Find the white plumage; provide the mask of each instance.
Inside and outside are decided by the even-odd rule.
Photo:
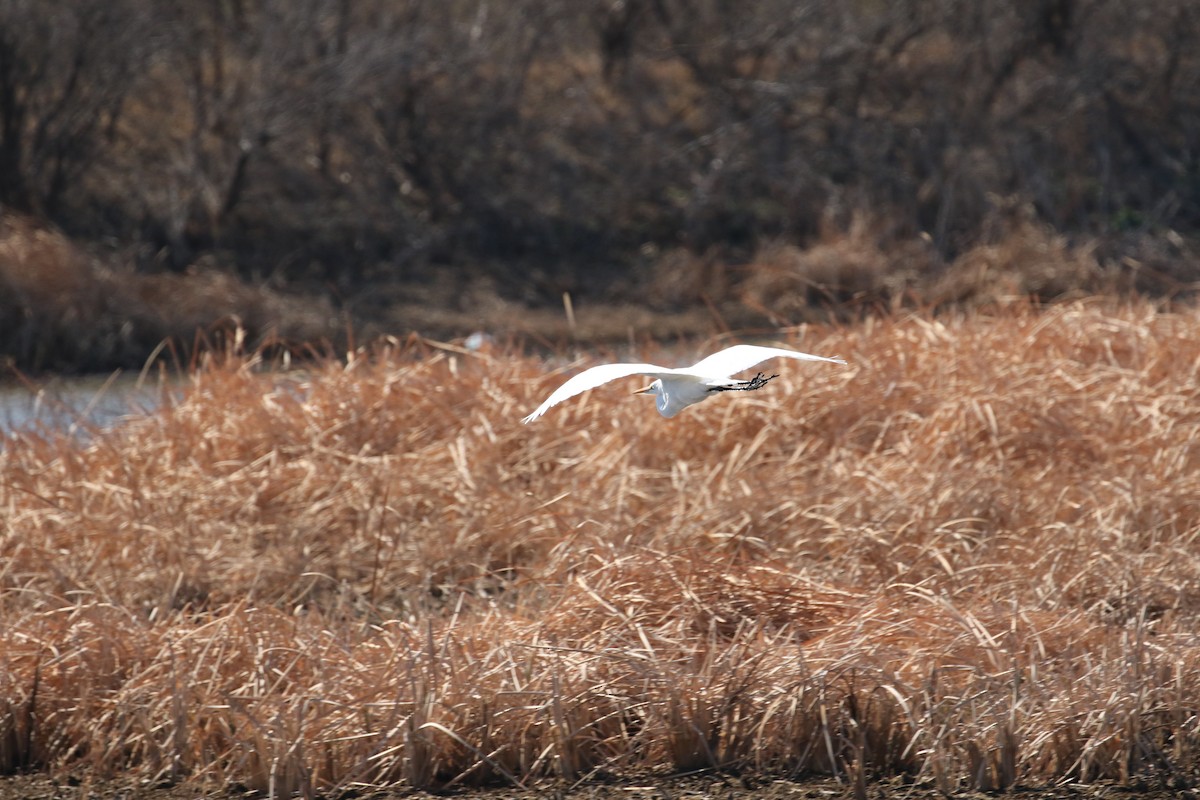
[[[750,345],[735,345],[708,356],[690,367],[673,369],[646,363],[619,363],[596,366],[575,375],[556,390],[534,411],[521,421],[526,424],[540,417],[550,408],[574,396],[619,378],[640,374],[655,378],[651,384],[638,392],[655,395],[657,408],[664,417],[672,417],[689,405],[700,402],[717,391],[756,390],[766,385],[775,375],[767,377],[761,373],[749,380],[737,380],[730,376],[774,357],[845,364],[842,358],[818,356],[782,348]]]

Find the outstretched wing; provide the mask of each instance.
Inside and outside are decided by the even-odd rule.
[[[526,424],[541,416],[551,407],[574,396],[616,379],[638,374],[654,375],[659,378],[666,374],[671,374],[673,370],[646,363],[618,363],[595,366],[572,377],[556,390],[533,412],[521,421]]]
[[[770,358],[781,357],[810,361],[819,361],[842,364],[847,363],[839,357],[824,357],[781,348],[741,344],[732,346],[717,352],[701,360],[686,371],[708,377],[727,377],[748,369]]]

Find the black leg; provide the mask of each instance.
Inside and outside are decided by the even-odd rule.
[[[771,380],[780,376],[776,374],[768,376],[759,371],[754,378],[744,381],[740,381],[737,385],[720,387],[713,387],[708,391],[749,391],[761,389]]]

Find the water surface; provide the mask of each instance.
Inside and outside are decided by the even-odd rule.
[[[31,429],[51,430],[58,429],[73,433],[85,433],[92,430],[108,428],[131,416],[144,416],[159,405],[162,390],[154,380],[139,380],[137,375],[116,373],[108,376],[58,377],[20,382],[0,382],[0,436],[16,431]]]

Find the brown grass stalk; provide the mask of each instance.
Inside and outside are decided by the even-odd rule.
[[[1200,381],[1197,313],[1086,301],[1044,309],[880,319],[853,328],[812,330],[795,346],[846,356],[846,369],[791,368],[765,392],[711,401],[667,422],[613,385],[566,404],[529,428],[517,422],[559,379],[540,360],[490,351],[463,353],[409,341],[280,375],[243,356],[214,359],[153,412],[83,436],[43,430],[6,433],[0,448],[0,769],[84,770],[307,796],[351,788],[585,781],[598,774],[660,767],[835,775],[860,794],[869,780],[902,773],[948,790],[1072,780],[1186,779],[1199,766],[1200,588]]]

